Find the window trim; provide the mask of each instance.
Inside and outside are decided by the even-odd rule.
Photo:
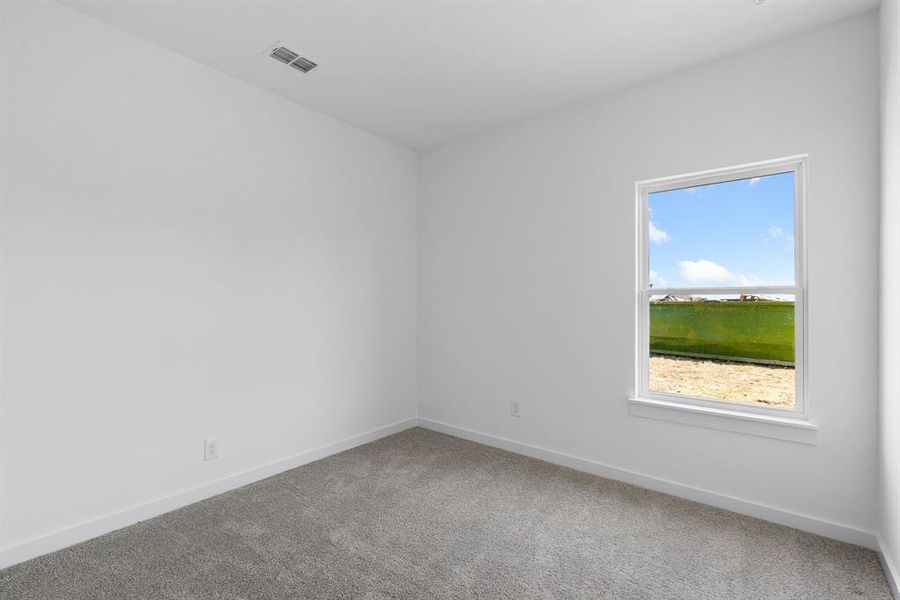
[[[784,158],[636,182],[636,272],[635,315],[636,347],[635,395],[631,406],[650,404],[678,414],[678,421],[683,422],[685,411],[733,419],[746,419],[750,416],[773,423],[809,423],[811,406],[807,393],[807,319],[806,208],[808,155],[797,155]],[[649,297],[660,293],[681,295],[700,294],[793,294],[795,298],[795,406],[791,409],[751,405],[717,399],[649,391]],[[671,288],[649,288],[649,194],[656,192],[673,190],[777,174],[793,171],[795,186],[794,227],[795,249],[795,280],[793,286],[742,286]]]

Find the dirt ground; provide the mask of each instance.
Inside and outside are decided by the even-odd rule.
[[[794,368],[654,355],[650,359],[650,389],[657,392],[676,393],[746,403],[790,408],[794,406],[795,374]]]

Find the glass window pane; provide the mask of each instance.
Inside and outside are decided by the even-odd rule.
[[[793,409],[795,402],[795,311],[794,296],[767,297],[747,295],[673,297],[660,295],[651,297],[649,309],[649,391]]]
[[[649,194],[649,257],[650,283],[652,287],[714,287],[778,285],[787,286],[795,284],[794,261],[795,202],[794,172],[777,174],[653,193]]]

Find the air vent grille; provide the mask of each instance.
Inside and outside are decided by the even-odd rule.
[[[302,56],[297,52],[281,45],[277,45],[270,50],[271,57],[303,73],[307,73],[318,67],[318,64],[309,58]]]
[[[271,56],[277,60],[286,64],[288,64],[299,57],[300,55],[287,48],[283,47],[277,47],[271,52]]]
[[[290,63],[290,66],[304,73],[306,73],[316,68],[318,64],[306,58],[301,56],[296,59]]]

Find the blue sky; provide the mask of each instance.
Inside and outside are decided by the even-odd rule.
[[[650,241],[649,246],[651,281],[655,287],[683,287],[753,285],[794,285],[794,173],[784,173],[768,176],[650,194]]]

